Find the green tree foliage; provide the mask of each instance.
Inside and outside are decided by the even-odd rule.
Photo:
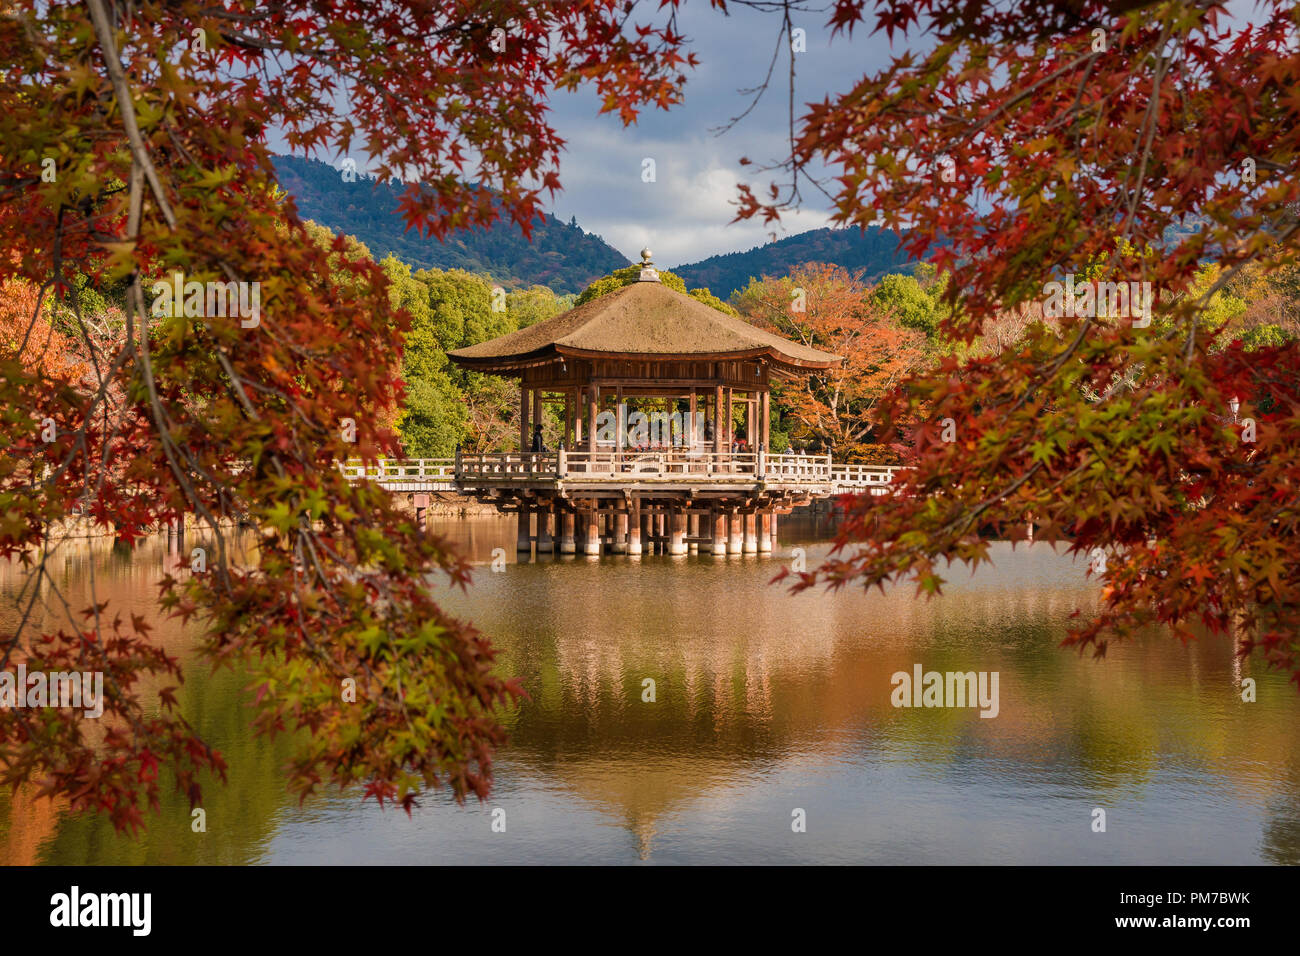
[[[1255,351],[1261,348],[1283,346],[1300,338],[1300,265],[1286,265],[1269,272],[1251,264],[1228,278],[1223,291],[1244,304],[1241,313],[1231,318],[1231,334],[1241,340],[1246,351]]]
[[[719,311],[732,315],[738,315],[735,309],[712,294],[708,289],[702,288],[689,290],[688,295]]]
[[[574,294],[558,295],[547,286],[533,286],[527,289],[509,292],[506,297],[506,308],[515,328],[524,328],[573,308],[576,298]]]
[[[1247,302],[1227,290],[1214,290],[1214,286],[1221,274],[1221,270],[1213,265],[1206,265],[1196,273],[1185,294],[1195,299],[1207,298],[1196,320],[1210,331],[1236,326],[1247,311]],[[1216,350],[1226,345],[1227,337],[1222,335],[1215,344]],[[1167,317],[1161,316],[1163,328],[1168,328],[1170,324]]]
[[[405,309],[413,318],[406,336],[401,373],[407,389],[396,425],[407,456],[438,458],[453,456],[457,444],[475,450],[496,450],[517,428],[517,401],[512,404],[510,384],[498,378],[456,368],[446,356],[448,351],[492,339],[551,317],[571,307],[573,296],[558,296],[545,285],[499,294],[493,279],[461,270],[425,269],[413,272],[410,266],[390,254],[380,263],[390,282],[390,299],[394,307]]]
[[[1284,346],[1296,339],[1296,335],[1279,325],[1275,324],[1264,324],[1250,327],[1242,332],[1240,339],[1245,350],[1251,352],[1268,347],[1279,347]]]
[[[464,394],[443,370],[425,378],[416,378],[407,382],[404,407],[398,422],[398,427],[406,454],[412,457],[429,458],[441,458],[450,457],[467,432],[468,414],[463,400]]]
[[[893,314],[903,326],[919,330],[931,338],[935,333],[942,316],[942,309],[937,296],[933,295],[912,275],[892,273],[883,277],[871,296],[873,302]],[[937,283],[931,288],[940,288]]]

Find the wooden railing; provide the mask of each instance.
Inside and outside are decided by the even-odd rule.
[[[375,481],[387,487],[445,485],[448,490],[454,487],[455,473],[455,459],[403,459],[399,460],[384,460],[368,465],[356,461],[344,463],[339,466],[344,476],[354,481],[364,479]]]
[[[893,482],[895,474],[902,469],[898,466],[847,464],[831,466],[831,478],[836,485],[848,489],[867,489],[878,494],[877,489],[885,489]]]
[[[773,454],[764,456],[764,478],[768,480],[787,481],[814,481],[824,483],[831,481],[832,467],[831,455],[817,456],[790,454]]]
[[[829,455],[770,454],[763,452],[686,452],[679,449],[647,451],[569,451],[485,453],[461,453],[454,459],[385,460],[368,466],[354,461],[339,466],[349,480],[374,480],[390,490],[454,490],[457,482],[490,480],[583,479],[620,481],[640,478],[723,479],[747,479],[779,484],[811,484],[829,486],[835,492],[866,490],[885,494],[899,468],[892,466],[834,464]]]
[[[705,477],[714,476],[737,477],[755,477],[758,473],[760,455],[753,453],[729,452],[702,452],[691,453],[678,450],[653,450],[649,451],[595,452],[564,452],[557,466],[559,475],[565,477]]]
[[[630,479],[638,477],[725,478],[757,478],[767,466],[763,453],[743,452],[689,452],[665,449],[646,451],[563,451],[536,453],[461,454],[457,460],[457,473],[462,480],[548,476],[571,479]],[[791,466],[783,463],[781,473],[795,474]]]
[[[506,453],[484,453],[480,454],[460,453],[453,462],[454,472],[458,478],[529,478],[556,475],[558,471],[560,453],[556,452],[510,452]]]

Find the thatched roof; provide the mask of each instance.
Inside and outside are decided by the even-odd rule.
[[[534,325],[483,343],[447,353],[459,365],[481,371],[504,371],[535,363],[557,355],[600,358],[662,359],[667,358],[719,360],[762,357],[775,364],[794,370],[830,369],[842,361],[841,357],[789,341],[767,332],[654,281],[639,281]]]

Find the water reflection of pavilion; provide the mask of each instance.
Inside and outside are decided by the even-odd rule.
[[[1226,641],[1208,641],[1185,652],[1158,638],[1115,648],[1104,663],[1057,647],[1072,612],[1095,598],[1095,589],[1042,545],[997,552],[1000,570],[986,569],[974,578],[955,575],[943,600],[919,603],[905,587],[887,593],[789,596],[767,585],[768,568],[706,580],[710,563],[655,562],[622,579],[580,564],[550,569],[550,563],[510,573],[515,604],[527,608],[527,664],[513,652],[519,626],[508,619],[480,619],[480,625],[501,637],[504,669],[534,674],[525,682],[533,698],[512,729],[508,758],[573,798],[593,805],[630,835],[644,858],[716,807],[746,800],[752,781],[802,766],[815,773],[848,763],[906,763],[931,779],[966,780],[995,770],[1009,787],[1088,787],[1098,796],[1139,793],[1159,776],[1172,739],[1181,758],[1202,762],[1241,802],[1261,805],[1276,792],[1267,780],[1246,778],[1232,770],[1245,755],[1273,766],[1296,760],[1293,742],[1252,736],[1244,723],[1228,734],[1223,723],[1202,721],[1204,701],[1231,688],[1233,663]],[[985,721],[973,709],[906,711],[891,707],[889,675],[917,663],[934,670],[998,670],[1003,676],[999,716]],[[644,677],[656,678],[657,702],[651,706],[640,699]],[[592,598],[603,581],[617,607]],[[1289,696],[1269,706],[1286,709],[1295,705]]]
[[[1226,808],[1257,807],[1266,829],[1257,834],[1266,860],[1300,862],[1300,750],[1293,732],[1297,710],[1295,689],[1254,662],[1242,670],[1260,681],[1260,702],[1244,706],[1238,699],[1229,639],[1206,639],[1185,648],[1160,636],[1114,648],[1102,665],[1056,648],[1070,611],[1094,599],[1096,590],[1040,546],[1015,552],[995,544],[996,567],[971,578],[956,574],[943,601],[916,602],[906,587],[885,594],[789,597],[769,585],[772,559],[740,558],[724,570],[708,560],[653,559],[622,575],[616,561],[512,566],[508,574],[477,574],[469,593],[447,598],[451,609],[470,618],[500,646],[502,672],[522,676],[533,699],[510,720],[512,741],[500,758],[530,785],[562,794],[560,804],[595,808],[613,832],[645,856],[663,852],[683,833],[732,811],[790,768],[817,774],[836,764],[863,763],[853,786],[868,787],[874,754],[915,767],[938,785],[990,772],[1004,789],[1047,786],[1059,800],[1078,788],[1139,804],[1171,765]],[[115,839],[106,820],[71,818],[59,804],[0,794],[0,860],[7,862],[238,862],[263,859],[267,840],[284,822],[283,753],[244,735],[243,678],[197,669],[181,690],[186,713],[206,735],[226,733],[232,782],[205,792],[211,817],[229,820],[198,845],[172,835],[188,833],[188,805],[177,800],[162,818],[151,818],[152,844]],[[194,636],[156,612],[157,578],[174,558],[161,535],[126,553],[102,539],[71,550],[60,581],[79,594],[91,562],[114,607],[147,609],[161,645],[189,659]],[[968,712],[904,712],[890,708],[888,674],[918,661],[938,669],[978,667],[1002,672],[1002,708],[997,720],[981,720]],[[641,679],[657,678],[658,703],[641,704]],[[12,594],[18,571],[0,564],[0,591]],[[330,840],[336,831],[311,831],[313,839]],[[350,809],[357,794],[337,798]]]

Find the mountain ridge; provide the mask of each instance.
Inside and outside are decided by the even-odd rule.
[[[551,214],[533,225],[533,242],[526,240],[516,223],[498,222],[489,229],[458,230],[442,242],[408,229],[398,210],[398,200],[407,187],[403,184],[381,183],[359,171],[352,182],[345,181],[341,170],[320,161],[288,156],[274,156],[273,160],[281,187],[292,195],[302,217],[359,239],[377,259],[392,254],[415,268],[464,269],[473,273],[486,273],[508,289],[542,284],[561,294],[580,292],[588,283],[630,263],[629,259],[598,236],[583,231],[573,219],[567,225]]]
[[[785,276],[795,268],[810,262],[828,263],[840,266],[852,272],[862,268],[865,282],[873,282],[891,272],[911,272],[914,264],[899,248],[899,238],[874,226],[864,232],[855,228],[822,227],[752,247],[747,250],[716,255],[671,269],[693,287],[705,287],[724,300],[747,285],[750,279],[761,279],[765,276]]]
[[[572,217],[567,224],[552,215],[534,225],[533,242],[526,240],[516,224],[502,220],[488,229],[460,230],[441,242],[406,229],[397,205],[406,185],[380,182],[360,171],[348,182],[341,170],[321,161],[290,156],[274,156],[273,160],[281,187],[293,196],[302,217],[359,239],[377,259],[392,254],[415,268],[461,269],[487,275],[507,289],[543,285],[560,294],[579,293],[592,282],[633,262],[596,234],[584,231]],[[911,264],[899,251],[897,237],[872,227],[866,231],[823,227],[755,246],[747,250],[720,254],[670,269],[692,288],[705,288],[724,300],[747,285],[750,278],[785,274],[808,262],[828,262],[853,271],[861,268],[870,282],[889,272],[910,272]]]

